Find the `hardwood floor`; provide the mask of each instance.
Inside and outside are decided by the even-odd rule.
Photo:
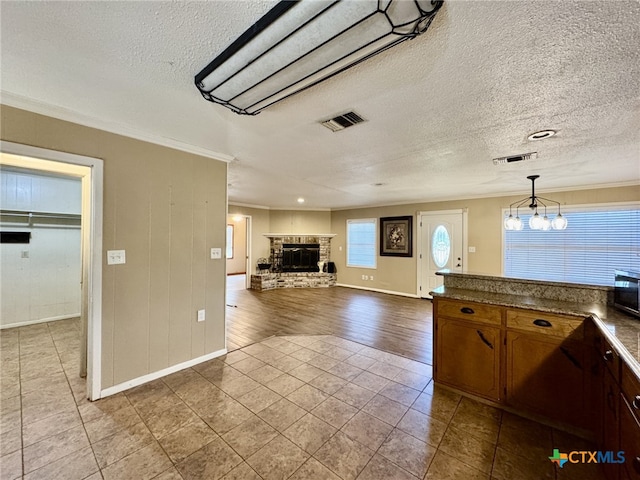
[[[227,342],[229,351],[254,343],[274,335],[309,334],[330,334],[425,363],[432,364],[432,306],[429,300],[410,298],[342,287],[291,289],[280,289],[261,292],[236,288],[230,283],[227,293]]]

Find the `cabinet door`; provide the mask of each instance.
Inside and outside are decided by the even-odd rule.
[[[633,407],[627,403],[626,399],[622,397],[620,405],[620,450],[625,451],[625,464],[626,472],[629,478],[636,480],[640,479],[640,425],[633,411]]]
[[[436,381],[446,384],[464,391],[496,401],[500,399],[500,328],[474,324],[457,320],[439,317],[437,321],[436,345]]]
[[[582,427],[587,425],[585,411],[588,404],[586,348],[582,343],[546,336],[507,331],[506,356],[507,360],[506,371],[507,403],[511,406],[539,414],[560,422]]]
[[[600,440],[601,450],[617,452],[620,450],[619,445],[619,405],[620,390],[617,383],[608,369],[604,366],[603,371],[603,384],[601,438]],[[620,465],[609,463],[603,463],[603,467],[608,480],[617,480],[619,476]]]

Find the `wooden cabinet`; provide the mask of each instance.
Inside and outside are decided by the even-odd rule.
[[[500,371],[502,344],[502,308],[491,305],[434,298],[435,352],[434,373],[436,381],[454,388],[494,401],[500,401],[501,383]]]
[[[513,407],[544,416],[555,421],[585,428],[587,419],[586,414],[588,406],[587,381],[587,363],[585,358],[586,350],[582,343],[550,336],[508,330],[506,346],[506,403]]]
[[[588,349],[584,343],[584,319],[519,309],[508,309],[506,315],[506,402],[510,406],[543,416],[555,421],[583,428],[588,428],[590,400],[589,390],[590,360],[588,356]]]
[[[436,336],[437,346],[435,367],[436,381],[482,397],[496,401],[500,400],[500,365],[501,335],[500,328],[443,317],[438,322]]]
[[[626,476],[631,479],[636,480],[640,480],[640,382],[637,377],[624,362],[621,366],[621,388],[620,415],[620,450],[624,451],[626,461],[624,465]]]

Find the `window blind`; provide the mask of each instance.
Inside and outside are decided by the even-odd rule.
[[[355,267],[376,268],[376,219],[349,219],[347,223],[347,267]]]
[[[528,228],[529,215],[520,215],[525,227],[520,231],[505,231],[504,250],[504,275],[510,277],[601,285],[614,285],[614,269],[640,270],[640,207],[630,207],[625,208],[605,207],[596,207],[571,210],[563,208],[563,214],[568,220],[567,230],[558,231],[554,230],[546,231],[532,230]]]

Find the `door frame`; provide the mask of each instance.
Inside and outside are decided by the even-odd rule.
[[[417,252],[416,259],[417,263],[416,292],[417,297],[431,299],[428,293],[422,294],[421,290],[421,286],[423,270],[423,255],[427,255],[431,252],[425,252],[425,247],[422,232],[422,216],[432,215],[431,216],[441,215],[462,214],[462,271],[467,272],[468,231],[468,208],[461,209],[457,209],[430,211],[418,211],[416,215],[417,223]]]
[[[13,159],[3,156],[2,163],[36,170],[60,173],[81,178],[82,187],[81,233],[82,243],[82,294],[81,307],[87,318],[86,337],[87,357],[86,393],[89,400],[98,400],[101,396],[101,390],[102,276],[103,196],[103,160],[94,158],[0,140],[0,152],[18,157]]]

